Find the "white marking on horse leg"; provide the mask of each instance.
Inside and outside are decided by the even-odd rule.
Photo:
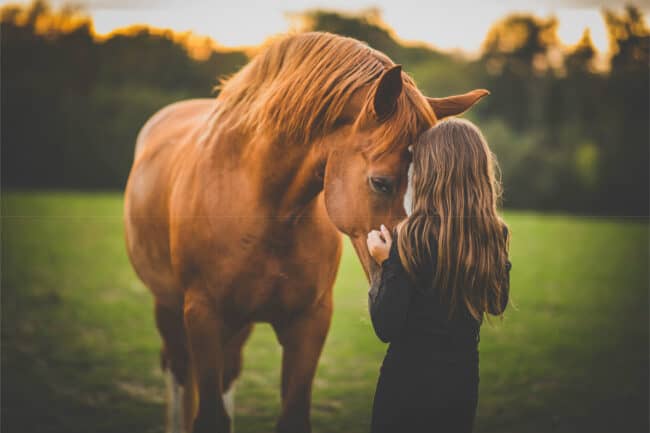
[[[413,198],[413,187],[412,183],[413,171],[413,163],[410,163],[408,171],[408,180],[407,189],[404,196],[403,206],[408,217],[412,214]]]
[[[184,388],[179,384],[177,382],[170,369],[168,368],[165,373],[167,392],[167,433],[184,433],[183,407],[184,393]]]
[[[229,389],[222,395],[223,400],[226,411],[231,420],[231,432],[234,432],[234,427],[235,405],[235,393],[236,383],[234,380],[230,385]]]

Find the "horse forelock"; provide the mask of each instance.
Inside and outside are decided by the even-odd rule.
[[[265,135],[284,142],[308,143],[333,131],[347,104],[357,90],[376,81],[383,71],[394,64],[388,57],[357,40],[328,33],[305,33],[283,37],[271,42],[247,65],[230,79],[222,83],[221,90],[213,120],[226,115],[232,128],[257,135]],[[404,90],[399,98],[396,111],[391,118],[378,127],[372,141],[376,151],[382,153],[398,146],[411,144],[420,132],[435,121],[433,112],[410,78],[405,76]]]

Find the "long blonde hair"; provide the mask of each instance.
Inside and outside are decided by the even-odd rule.
[[[416,281],[439,292],[440,296],[450,304],[450,317],[458,306],[464,305],[475,319],[481,321],[486,311],[497,311],[503,297],[509,244],[506,225],[496,211],[501,193],[498,164],[479,129],[468,120],[451,119],[442,122],[422,134],[413,148],[413,199],[411,215],[398,226],[398,249],[401,261],[410,276]]]

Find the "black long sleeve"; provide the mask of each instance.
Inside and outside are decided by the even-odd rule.
[[[412,281],[401,263],[397,247],[397,234],[394,233],[389,256],[381,265],[381,269],[373,277],[368,295],[368,305],[372,323],[375,333],[383,342],[392,343],[406,335],[426,335],[436,338],[451,339],[459,346],[468,347],[476,344],[476,338],[481,324],[466,311],[462,314],[457,314],[449,321],[449,306],[442,302],[437,290],[417,286]],[[498,300],[491,292],[488,299],[488,314],[499,315],[505,311],[509,301],[510,271],[511,263],[507,260],[501,294]],[[431,269],[435,269],[435,262],[431,262]]]
[[[499,315],[503,314],[507,306],[509,301],[510,281],[510,272],[512,265],[509,259],[506,264],[505,280],[501,288],[502,291],[500,301],[497,306],[497,301],[492,295],[488,300],[488,313],[495,315]],[[508,233],[508,229],[504,226],[503,231],[507,240]]]
[[[512,266],[510,261],[506,261],[506,267],[505,280],[501,288],[502,291],[500,301],[498,306],[497,304],[497,300],[490,296],[488,304],[489,308],[488,312],[493,315],[499,315],[503,314],[508,304],[509,300],[510,278],[510,270]]]
[[[388,257],[381,265],[381,269],[373,280],[368,295],[369,309],[372,323],[376,334],[383,342],[389,343],[400,334],[406,323],[408,308],[412,294],[412,289],[410,281],[400,261],[395,238],[394,237]]]

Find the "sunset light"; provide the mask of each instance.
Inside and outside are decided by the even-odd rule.
[[[279,2],[246,0],[225,4],[203,0],[154,0],[111,1],[85,0],[73,4],[80,4],[94,19],[95,30],[100,34],[107,34],[119,28],[140,23],[181,32],[190,31],[199,35],[212,37],[219,45],[235,47],[257,45],[270,36],[290,29],[289,14],[317,8],[355,13],[372,8],[379,11],[383,20],[402,40],[422,42],[444,50],[461,50],[470,55],[477,53],[492,23],[511,12],[529,12],[541,17],[556,16],[559,22],[558,35],[564,44],[571,45],[577,42],[585,28],[590,28],[594,45],[602,54],[608,50],[608,40],[601,12],[602,7],[623,6],[623,1],[595,2],[584,2],[579,0],[530,2],[525,0],[512,0],[499,2],[471,1],[434,1],[424,2],[413,0],[396,1],[384,0],[371,1],[365,0],[330,0],[324,1],[292,0]],[[52,1],[53,6],[65,4],[65,0]],[[1,0],[0,5],[16,2]]]
[[[2,294],[1,429],[10,433],[225,433],[564,432],[650,432],[648,411],[650,254],[650,0],[0,0],[0,290]]]

